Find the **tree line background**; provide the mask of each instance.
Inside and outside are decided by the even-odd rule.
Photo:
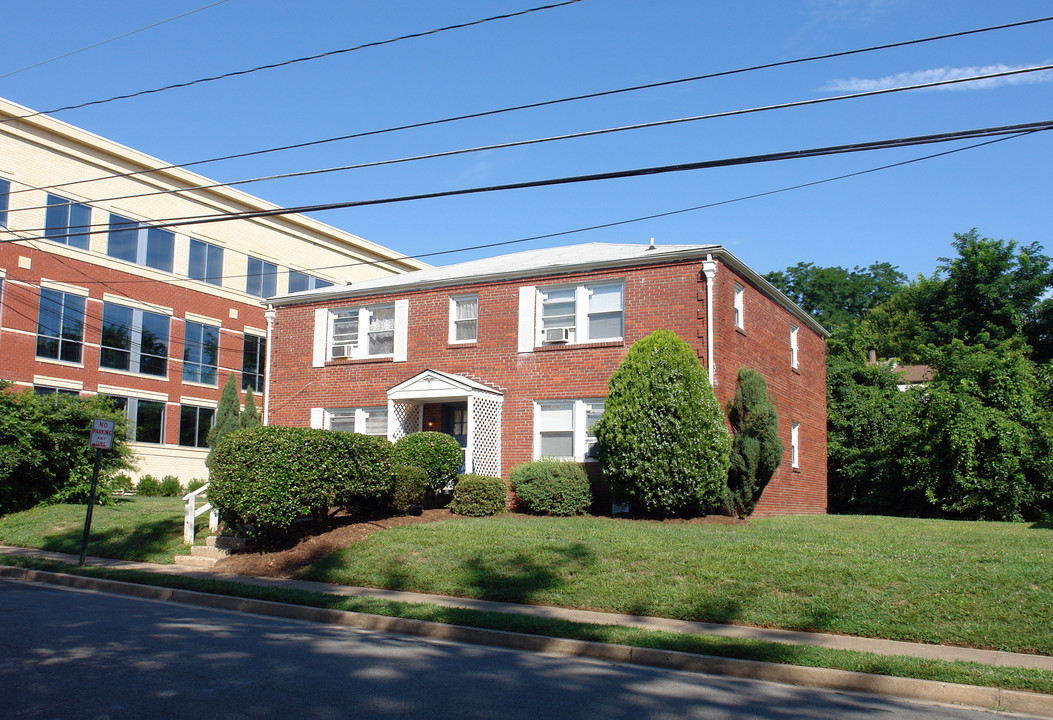
[[[953,236],[954,257],[942,258],[932,275],[909,279],[886,261],[864,268],[822,267],[806,262],[765,276],[833,333],[827,345],[829,511],[978,520],[1053,521],[1053,321],[1053,264],[1040,245],[981,237],[976,230]],[[923,385],[900,392],[896,364],[928,364],[934,376]],[[876,350],[878,363],[867,362],[870,349]]]

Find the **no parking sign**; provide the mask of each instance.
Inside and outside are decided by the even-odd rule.
[[[112,448],[115,423],[113,420],[100,419],[93,419],[90,446],[97,449],[107,450]]]

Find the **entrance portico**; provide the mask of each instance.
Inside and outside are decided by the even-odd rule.
[[[464,472],[499,477],[501,469],[501,432],[503,393],[464,376],[428,369],[387,390],[388,408],[388,437],[393,442],[406,435],[423,430],[445,431],[457,437],[464,450]],[[426,416],[440,418],[432,427],[425,427]],[[441,408],[434,408],[435,412],[429,412],[430,406],[446,406],[445,418]]]

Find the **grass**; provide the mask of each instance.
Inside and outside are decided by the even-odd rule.
[[[167,564],[173,563],[173,554],[188,552],[188,546],[182,542],[183,506],[182,498],[160,497],[118,498],[115,505],[94,508],[87,554],[95,556]],[[80,553],[87,505],[61,505],[39,507],[0,517],[0,543],[76,554]],[[203,515],[198,521],[200,526],[208,520]]]
[[[77,568],[63,563],[32,558],[10,557],[3,560],[6,564],[142,584],[355,612],[546,636],[677,651],[723,657],[833,669],[1053,694],[1053,672],[1034,669],[1001,667],[965,662],[949,662],[747,640],[643,630],[638,628],[594,625],[558,620],[421,604],[402,603],[376,598],[344,597],[280,587],[265,587],[220,580],[204,580],[182,576],[92,567]]]
[[[760,520],[738,526],[646,523],[600,518],[546,518],[507,516],[408,526],[386,531],[322,559],[302,575],[306,578],[335,583],[698,620],[735,623],[1047,654],[1053,651],[1053,531],[1049,526],[848,516],[788,517]]]

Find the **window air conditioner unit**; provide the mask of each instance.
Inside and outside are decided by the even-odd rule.
[[[574,329],[573,327],[565,327],[561,328],[550,328],[545,330],[544,339],[546,343],[566,343],[570,341],[571,335]]]
[[[334,345],[332,349],[332,358],[335,359],[350,357],[351,346],[345,345]]]

